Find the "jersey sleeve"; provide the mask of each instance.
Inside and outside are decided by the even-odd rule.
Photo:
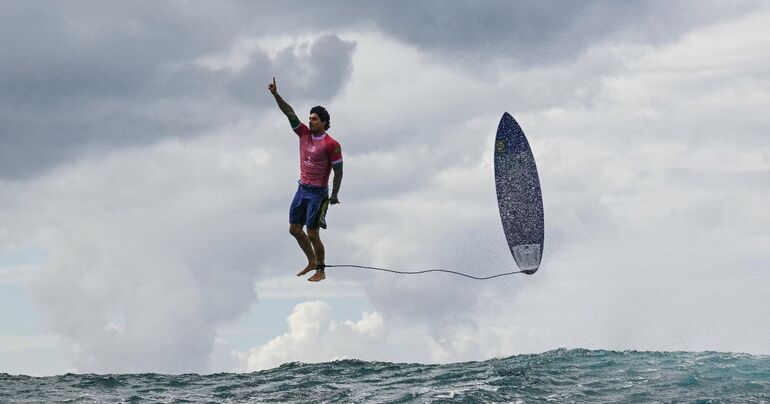
[[[334,142],[329,142],[329,144],[327,152],[332,166],[339,165],[337,164],[342,164],[343,160],[340,144],[336,141],[332,141]]]
[[[292,128],[295,133],[300,137],[309,135],[310,133],[309,129],[304,123],[300,122],[296,127]]]

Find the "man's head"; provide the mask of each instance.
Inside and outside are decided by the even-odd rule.
[[[330,125],[330,116],[328,112],[324,107],[320,106],[314,106],[310,111],[309,124],[309,128],[311,132],[316,133],[320,133],[324,131],[329,129]]]

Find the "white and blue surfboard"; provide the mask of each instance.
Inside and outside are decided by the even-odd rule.
[[[528,142],[520,126],[510,114],[505,112],[500,121],[496,136],[494,155],[495,181],[499,210],[504,231],[510,250],[520,270],[527,274],[534,274],[538,269],[542,260],[544,236],[544,215],[541,189],[534,157]]]

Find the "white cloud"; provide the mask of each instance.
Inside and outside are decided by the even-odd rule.
[[[12,352],[18,350],[47,349],[53,349],[58,347],[61,342],[59,336],[55,334],[43,334],[41,335],[0,335],[0,353]]]
[[[23,284],[28,282],[36,277],[40,268],[39,265],[10,265],[6,266],[0,266],[0,284],[5,283],[16,283]]]
[[[254,289],[257,296],[261,299],[296,298],[308,299],[315,298],[350,297],[362,298],[365,296],[363,290],[363,283],[359,281],[349,280],[346,273],[339,273],[339,269],[327,269],[328,276],[327,280],[315,287],[309,288],[298,280],[305,282],[307,276],[298,278],[293,274],[301,268],[297,267],[278,272],[277,276],[262,279],[258,281]]]
[[[217,326],[235,318],[247,309],[255,297],[252,285],[260,270],[260,257],[271,234],[259,230],[271,213],[252,210],[270,200],[271,194],[260,190],[269,187],[273,179],[264,168],[281,164],[271,161],[270,154],[256,147],[248,137],[217,134],[189,142],[169,141],[145,148],[125,150],[96,159],[88,159],[27,184],[14,198],[29,208],[16,211],[10,223],[18,221],[17,233],[42,242],[48,249],[48,259],[34,284],[39,303],[49,314],[53,328],[72,344],[72,360],[80,371],[191,371],[205,369]]]
[[[288,331],[263,345],[252,349],[244,356],[249,371],[268,369],[287,362],[297,361],[308,362],[318,362],[349,358],[368,360],[376,360],[384,347],[387,337],[382,316],[375,312],[370,313],[364,312],[358,321],[349,320],[342,322],[332,321],[331,316],[332,307],[321,301],[299,303],[287,319]]]

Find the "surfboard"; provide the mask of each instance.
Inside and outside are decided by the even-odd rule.
[[[523,131],[513,116],[505,111],[498,125],[494,148],[494,165],[496,189],[499,211],[505,236],[510,250],[519,268],[526,274],[534,274],[538,269],[542,260],[544,237],[544,216],[541,187],[533,153]]]

